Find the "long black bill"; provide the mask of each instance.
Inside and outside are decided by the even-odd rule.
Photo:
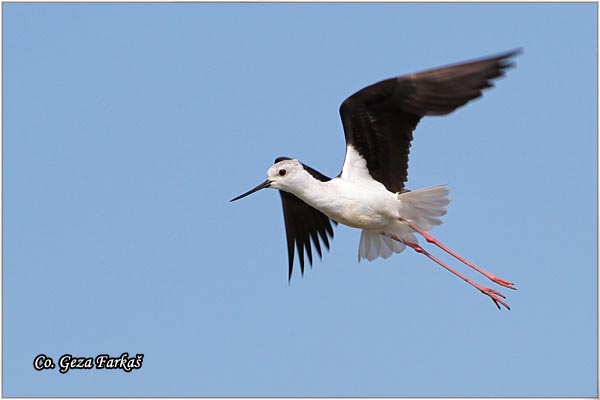
[[[265,181],[249,191],[245,193],[230,200],[230,202],[232,202],[238,200],[258,191],[262,189],[270,187],[271,183],[269,180]]]

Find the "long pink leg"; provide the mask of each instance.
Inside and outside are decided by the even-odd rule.
[[[502,294],[492,289],[480,285],[461,274],[432,255],[417,244],[405,241],[392,234],[382,232],[380,233],[391,238],[392,239],[405,244],[413,249],[417,252],[423,254],[436,263],[474,287],[482,293],[490,297],[499,309],[501,309],[500,304],[510,310],[509,305],[500,298],[507,298]]]
[[[487,277],[489,279],[497,284],[510,289],[516,290],[513,283],[500,278],[478,267],[474,264],[465,259],[444,245],[431,235],[427,232],[415,226],[403,218],[400,218],[401,221],[420,234],[428,241],[426,242],[432,243],[470,267]]]

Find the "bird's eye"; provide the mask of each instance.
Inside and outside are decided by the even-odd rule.
[[[284,169],[280,169],[278,172],[280,176],[285,176],[286,174],[286,170]]]

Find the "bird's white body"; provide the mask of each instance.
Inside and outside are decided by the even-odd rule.
[[[366,162],[352,146],[348,146],[344,166],[340,176],[325,182],[318,180],[305,170],[298,160],[286,160],[273,165],[268,172],[268,179],[272,182],[270,186],[293,194],[311,206],[319,210],[338,223],[363,230],[360,241],[358,257],[372,260],[378,257],[388,258],[394,253],[399,253],[404,250],[405,245],[386,236],[382,233],[392,234],[401,239],[415,244],[418,242],[413,230],[401,220],[406,220],[425,231],[442,222],[438,217],[446,213],[445,206],[450,202],[446,197],[449,192],[445,186],[436,186],[419,190],[396,193],[388,191],[385,186],[370,176]],[[283,177],[279,173],[283,168],[286,172]]]

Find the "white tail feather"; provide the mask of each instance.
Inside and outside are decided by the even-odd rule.
[[[446,214],[446,207],[450,201],[447,197],[449,190],[445,185],[440,185],[398,194],[398,199],[400,200],[399,211],[402,217],[415,224],[420,228],[427,231],[442,223],[441,219],[437,218]]]
[[[379,257],[386,259],[395,253],[400,253],[405,249],[406,245],[396,241],[375,231],[362,230],[359,246],[358,257],[359,263],[362,258],[372,261]],[[408,239],[416,244],[416,238],[411,234],[407,234],[412,237],[412,241],[409,237]]]

